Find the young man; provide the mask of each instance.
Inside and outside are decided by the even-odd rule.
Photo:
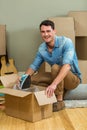
[[[72,43],[71,39],[68,38],[63,36],[56,36],[56,32],[54,23],[52,21],[48,20],[45,20],[41,22],[40,26],[40,30],[41,36],[43,40],[43,42],[39,47],[38,51],[35,58],[33,62],[30,66],[26,72],[25,76],[30,75],[31,77],[34,73],[34,72],[38,70],[43,62],[47,62],[50,64],[51,68],[51,72],[49,76],[48,76],[50,80],[47,87],[46,88],[46,94],[49,98],[50,97],[55,93],[58,102],[53,104],[53,111],[57,111],[63,109],[64,107],[63,97],[64,95],[64,90],[68,90],[76,88],[81,81],[81,73],[79,69],[78,62],[76,54],[73,43]],[[39,76],[39,80],[40,79],[43,74]],[[45,80],[42,81],[45,82]]]

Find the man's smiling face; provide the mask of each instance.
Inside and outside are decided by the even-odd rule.
[[[54,40],[55,32],[56,31],[52,29],[51,26],[48,26],[42,25],[40,29],[41,35],[43,40],[47,43],[52,43]]]

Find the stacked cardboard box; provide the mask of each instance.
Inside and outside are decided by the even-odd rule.
[[[2,55],[6,55],[6,25],[0,25],[0,70],[1,68],[1,59]],[[1,69],[0,71],[0,76],[1,74]]]
[[[79,60],[79,66],[82,73],[82,82],[83,84],[87,84],[87,67],[86,69],[87,64],[87,60]]]
[[[79,64],[82,74],[82,81],[83,83],[87,83],[87,77],[86,79],[87,75],[87,68],[86,70],[87,62],[87,11],[73,11],[69,12],[68,16],[71,17],[73,17],[75,25],[75,43],[76,47],[77,55],[79,59]]]
[[[69,17],[73,17],[75,25],[75,36],[84,36],[82,37],[87,36],[87,11],[70,11],[68,14]]]
[[[7,54],[6,53],[6,26],[4,25],[0,25],[0,56],[3,55]]]
[[[70,16],[74,18],[75,28],[75,32],[76,46],[77,54],[79,59],[83,60],[87,60],[87,11],[71,11],[71,13],[70,11],[68,15],[70,18]]]

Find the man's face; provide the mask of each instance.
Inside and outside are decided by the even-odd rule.
[[[55,32],[56,31],[52,29],[51,26],[48,26],[42,25],[40,30],[42,38],[46,43],[50,43],[54,41]]]

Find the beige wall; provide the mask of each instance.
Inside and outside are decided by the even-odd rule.
[[[40,35],[39,32],[39,27],[38,29],[39,24],[41,21],[50,17],[61,16],[65,16],[67,15],[69,11],[78,11],[87,10],[87,0],[47,0],[41,1],[43,0],[0,0],[0,24],[6,24],[6,28],[7,32],[6,31],[7,37],[7,49],[9,58],[13,58],[15,61],[16,66],[19,71],[25,71],[29,65],[33,60],[38,47],[41,41]]]

